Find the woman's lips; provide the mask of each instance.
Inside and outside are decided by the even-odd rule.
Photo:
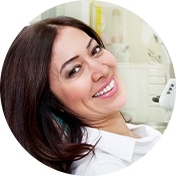
[[[95,95],[93,95],[93,98],[100,98],[98,97],[103,98],[108,98],[112,96],[117,92],[118,88],[117,82],[113,79],[112,78],[109,80],[101,86],[101,87]]]

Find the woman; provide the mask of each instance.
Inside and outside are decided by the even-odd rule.
[[[27,151],[37,159],[47,165],[62,172],[83,175],[89,175],[104,174],[116,171],[125,167],[136,161],[147,153],[155,144],[159,139],[161,134],[150,127],[144,126],[135,126],[126,123],[120,111],[126,102],[126,94],[122,83],[117,72],[115,57],[105,49],[103,43],[99,37],[91,28],[80,21],[69,17],[60,16],[62,17],[47,19],[28,26],[21,31],[12,44],[6,56],[2,71],[1,80],[1,98],[3,110],[8,123],[13,133],[17,139]]]

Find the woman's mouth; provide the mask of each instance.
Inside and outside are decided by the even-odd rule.
[[[117,89],[118,89],[117,84],[114,79],[112,79],[109,84],[94,95],[93,94],[93,98],[102,97],[103,98],[107,98],[115,94],[113,93],[116,93]]]

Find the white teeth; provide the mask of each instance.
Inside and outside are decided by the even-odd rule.
[[[109,84],[106,89],[109,91],[110,89],[111,91],[111,86]]]
[[[110,89],[111,91],[114,86],[114,80],[112,80],[109,85],[108,85],[101,91],[95,94],[94,97],[97,97],[102,95],[110,91]]]
[[[110,86],[113,87],[114,87],[114,81],[113,79],[110,83]]]
[[[106,93],[108,91],[105,87],[103,90],[103,93]]]

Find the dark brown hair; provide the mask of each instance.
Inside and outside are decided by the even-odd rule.
[[[59,35],[59,28],[63,26],[71,26],[80,29],[96,40],[100,45],[104,47],[100,38],[90,27],[78,20],[70,17],[62,16],[43,20],[25,27],[18,35],[13,42],[6,56],[2,69],[0,87],[2,105],[5,117],[12,132],[17,139],[21,144],[30,154],[43,163],[55,169],[63,172],[70,173],[71,165],[73,161],[80,159],[85,156],[91,151],[93,151],[94,146],[84,143],[82,143],[83,131],[85,124],[74,115],[65,111],[63,113],[64,106],[52,92],[49,83],[49,72],[52,54],[53,43],[56,35]]]

